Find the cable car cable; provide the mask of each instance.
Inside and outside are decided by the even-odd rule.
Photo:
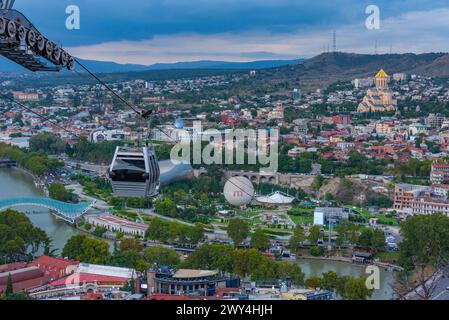
[[[0,96],[18,105],[23,109],[27,110],[28,112],[32,113],[37,116],[43,120],[48,122],[57,127],[71,134],[80,139],[83,139],[75,133],[60,125],[46,117],[40,114],[28,107],[12,98],[7,95],[0,93]]]
[[[133,111],[139,116],[145,119],[146,119],[149,111],[144,112],[146,113],[141,112],[138,110],[127,101],[123,98],[117,93],[108,85],[92,72],[83,64],[77,59],[75,59],[75,62],[80,65],[82,69],[83,69],[90,75],[99,83],[103,86],[109,91],[117,98],[124,103]],[[159,127],[154,127],[175,142],[173,138],[167,133]],[[81,75],[81,73],[77,72],[78,75]]]
[[[117,93],[109,86],[92,72],[83,64],[77,59],[75,59],[75,61],[78,65],[94,78],[109,91],[117,98],[124,103],[139,116],[144,118],[145,120],[145,114],[139,111],[127,101],[123,98]],[[231,181],[231,179],[227,179],[225,183],[229,182],[246,194],[252,197],[254,196],[250,194],[245,190]],[[159,131],[163,133],[168,137],[174,142],[176,142],[173,138],[160,128],[156,127]]]
[[[79,65],[88,73],[94,78],[101,84],[117,98],[124,103],[137,114],[140,116],[141,114],[138,110],[127,101],[114,91],[112,88],[99,78],[79,61],[78,59],[75,59],[75,62]]]

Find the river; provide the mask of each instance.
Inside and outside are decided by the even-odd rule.
[[[298,262],[307,278],[311,276],[318,276],[329,271],[334,271],[341,276],[345,275],[352,276],[368,276],[365,274],[366,266],[350,264],[350,263],[331,261],[316,260],[304,259],[300,259]],[[394,293],[391,285],[394,279],[394,273],[380,268],[380,289],[373,292],[372,300],[388,300],[392,299]]]
[[[63,221],[59,220],[47,210],[39,208],[27,207],[22,208],[16,208],[16,210],[26,212],[28,216],[34,225],[44,230],[53,240],[53,247],[60,253],[66,242],[71,236],[79,232]],[[20,197],[38,197],[45,196],[43,192],[35,186],[31,176],[16,169],[0,168],[0,199]],[[334,271],[340,275],[360,276],[365,275],[365,267],[342,262],[315,260],[298,260],[298,262],[307,278],[313,275],[319,276],[328,271]],[[380,269],[380,290],[376,290],[373,295],[372,299],[379,300],[386,300],[391,299],[393,292],[390,284],[394,281],[394,273]],[[40,213],[29,213],[35,211]]]
[[[63,221],[59,220],[46,209],[33,207],[18,207],[14,210],[25,212],[35,226],[43,229],[52,240],[53,248],[59,250],[55,253],[60,254],[67,240],[72,236],[79,232]],[[4,199],[22,197],[40,197],[44,196],[43,191],[36,187],[31,176],[19,170],[11,168],[0,168],[0,199]],[[31,212],[38,212],[36,213],[29,213]]]

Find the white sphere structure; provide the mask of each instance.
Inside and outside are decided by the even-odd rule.
[[[227,201],[233,206],[237,207],[246,205],[250,203],[254,197],[255,193],[254,187],[250,180],[244,177],[234,177],[229,179],[226,183],[224,187],[224,195]]]

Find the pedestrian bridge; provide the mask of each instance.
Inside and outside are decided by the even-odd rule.
[[[83,215],[94,205],[94,202],[81,202],[77,204],[72,204],[59,201],[47,198],[31,197],[33,198],[18,198],[6,199],[0,200],[0,212],[9,208],[27,206],[31,206],[49,209],[52,213],[66,221],[70,223],[74,223],[76,219],[80,218]]]

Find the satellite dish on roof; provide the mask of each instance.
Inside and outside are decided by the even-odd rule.
[[[250,180],[244,177],[233,177],[226,182],[224,189],[224,195],[229,204],[237,207],[247,205],[253,200],[255,194],[255,190],[253,185]]]

